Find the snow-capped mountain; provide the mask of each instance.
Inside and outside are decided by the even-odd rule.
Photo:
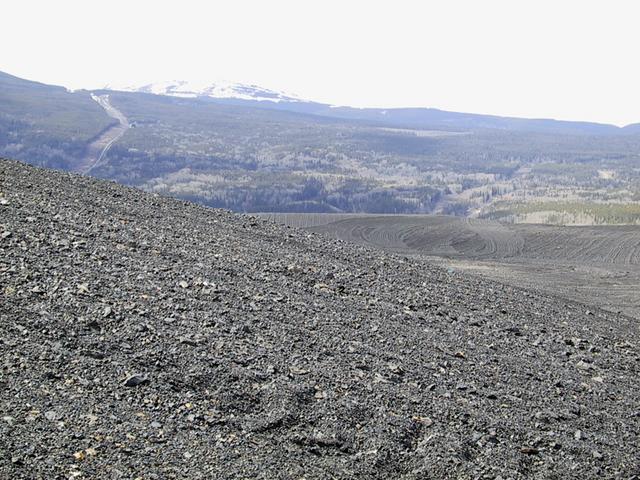
[[[305,101],[297,96],[263,88],[255,85],[225,82],[203,83],[174,80],[138,85],[122,85],[112,84],[106,85],[104,89],[109,90],[148,93],[186,98],[209,97],[214,98],[277,102],[300,102]]]

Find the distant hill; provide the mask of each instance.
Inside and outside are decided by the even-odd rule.
[[[638,124],[623,128],[591,123],[497,117],[420,108],[384,109],[363,109],[325,105],[251,85],[223,84],[195,85],[177,81],[126,88],[130,90],[73,91],[0,74],[0,154],[46,167],[85,172],[148,190],[234,211],[417,213],[477,215],[501,201],[516,202],[520,199],[578,198],[590,202],[614,201],[622,205],[640,201],[640,173],[636,169],[640,140]],[[510,211],[511,204],[498,210]]]
[[[631,124],[624,127],[623,129],[625,133],[630,134],[640,134],[640,123],[634,123],[636,124]]]
[[[114,123],[99,105],[91,99],[90,93],[86,91],[71,92],[64,88],[25,80],[0,72],[0,153],[45,166],[69,170],[73,170],[82,157],[89,142]]]
[[[133,86],[106,85],[105,89],[131,92],[146,93],[184,98],[205,98],[215,102],[233,105],[250,106],[268,109],[281,110],[353,120],[364,120],[391,126],[430,129],[443,129],[459,131],[494,129],[509,131],[580,135],[612,135],[634,133],[633,129],[625,129],[612,125],[592,122],[562,121],[550,119],[532,119],[454,112],[431,108],[357,108],[346,106],[335,106],[306,100],[286,93],[265,89],[255,85],[246,85],[223,82],[205,83],[196,83],[176,80]]]
[[[137,85],[125,85],[109,84],[105,86],[103,90],[146,93],[184,98],[203,98],[246,100],[262,102],[289,102],[304,101],[292,95],[263,88],[258,86],[226,82],[200,83],[176,80]]]

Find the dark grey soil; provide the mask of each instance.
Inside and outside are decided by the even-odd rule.
[[[628,318],[434,267],[419,259],[408,259],[244,217],[150,195],[102,181],[37,169],[3,159],[0,163],[0,409],[0,478],[284,479],[571,478],[636,478],[640,473],[640,359],[637,324]]]
[[[571,300],[630,315],[640,320],[640,226],[605,225],[589,226],[513,225],[491,221],[448,216],[418,215],[295,214],[262,214],[264,218],[289,225],[300,225],[315,233],[321,233],[347,241],[399,254],[424,257],[435,263],[458,270],[470,271],[501,282],[557,295]]]

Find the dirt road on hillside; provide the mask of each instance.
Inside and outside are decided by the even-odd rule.
[[[90,174],[92,170],[102,162],[112,145],[123,136],[130,127],[127,117],[112,105],[109,100],[109,95],[96,95],[92,94],[92,98],[102,107],[109,116],[117,120],[118,124],[109,128],[87,147],[87,151],[83,162],[77,169],[78,172],[85,174]]]

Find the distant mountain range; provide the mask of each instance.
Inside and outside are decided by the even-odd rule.
[[[204,83],[192,82],[181,80],[173,80],[137,85],[129,85],[109,84],[105,85],[104,90],[146,93],[184,98],[192,98],[205,97],[217,99],[230,99],[256,101],[262,102],[266,101],[278,103],[283,102],[298,102],[303,100],[294,96],[280,92],[271,90],[254,85],[248,85],[237,83],[224,82]]]
[[[51,168],[82,172],[160,193],[197,201],[206,205],[240,211],[409,213],[493,214],[494,203],[509,214],[504,204],[519,198],[582,198],[640,203],[640,173],[637,168],[640,149],[640,123],[623,128],[596,123],[514,118],[454,112],[428,108],[357,108],[319,103],[253,85],[223,83],[195,84],[181,81],[161,82],[129,87],[112,85],[100,90],[76,90],[30,81],[0,72],[0,155]],[[626,221],[625,210],[614,221]]]
[[[181,80],[171,80],[137,85],[107,84],[100,92],[112,91],[149,94],[213,102],[222,104],[292,112],[337,119],[362,121],[399,128],[435,129],[453,131],[469,131],[492,130],[577,135],[623,135],[640,133],[640,122],[623,127],[601,123],[547,119],[532,119],[447,111],[434,108],[358,108],[346,106],[337,106],[303,99],[295,95],[247,84],[224,82],[192,82]],[[0,72],[0,87],[37,89],[40,93],[47,88],[53,89],[58,95],[62,88],[26,80]],[[84,90],[78,90],[70,93],[78,93]]]
[[[499,130],[580,135],[611,135],[640,133],[640,123],[626,126],[622,128],[614,125],[601,123],[547,119],[532,119],[446,111],[434,108],[358,108],[346,106],[338,106],[306,100],[295,95],[263,88],[259,86],[225,82],[193,82],[181,80],[173,80],[137,85],[125,85],[111,84],[105,85],[104,90],[143,93],[184,98],[204,99],[220,103],[289,111],[320,116],[353,120],[359,120],[411,128],[433,128],[457,131],[495,129]]]

